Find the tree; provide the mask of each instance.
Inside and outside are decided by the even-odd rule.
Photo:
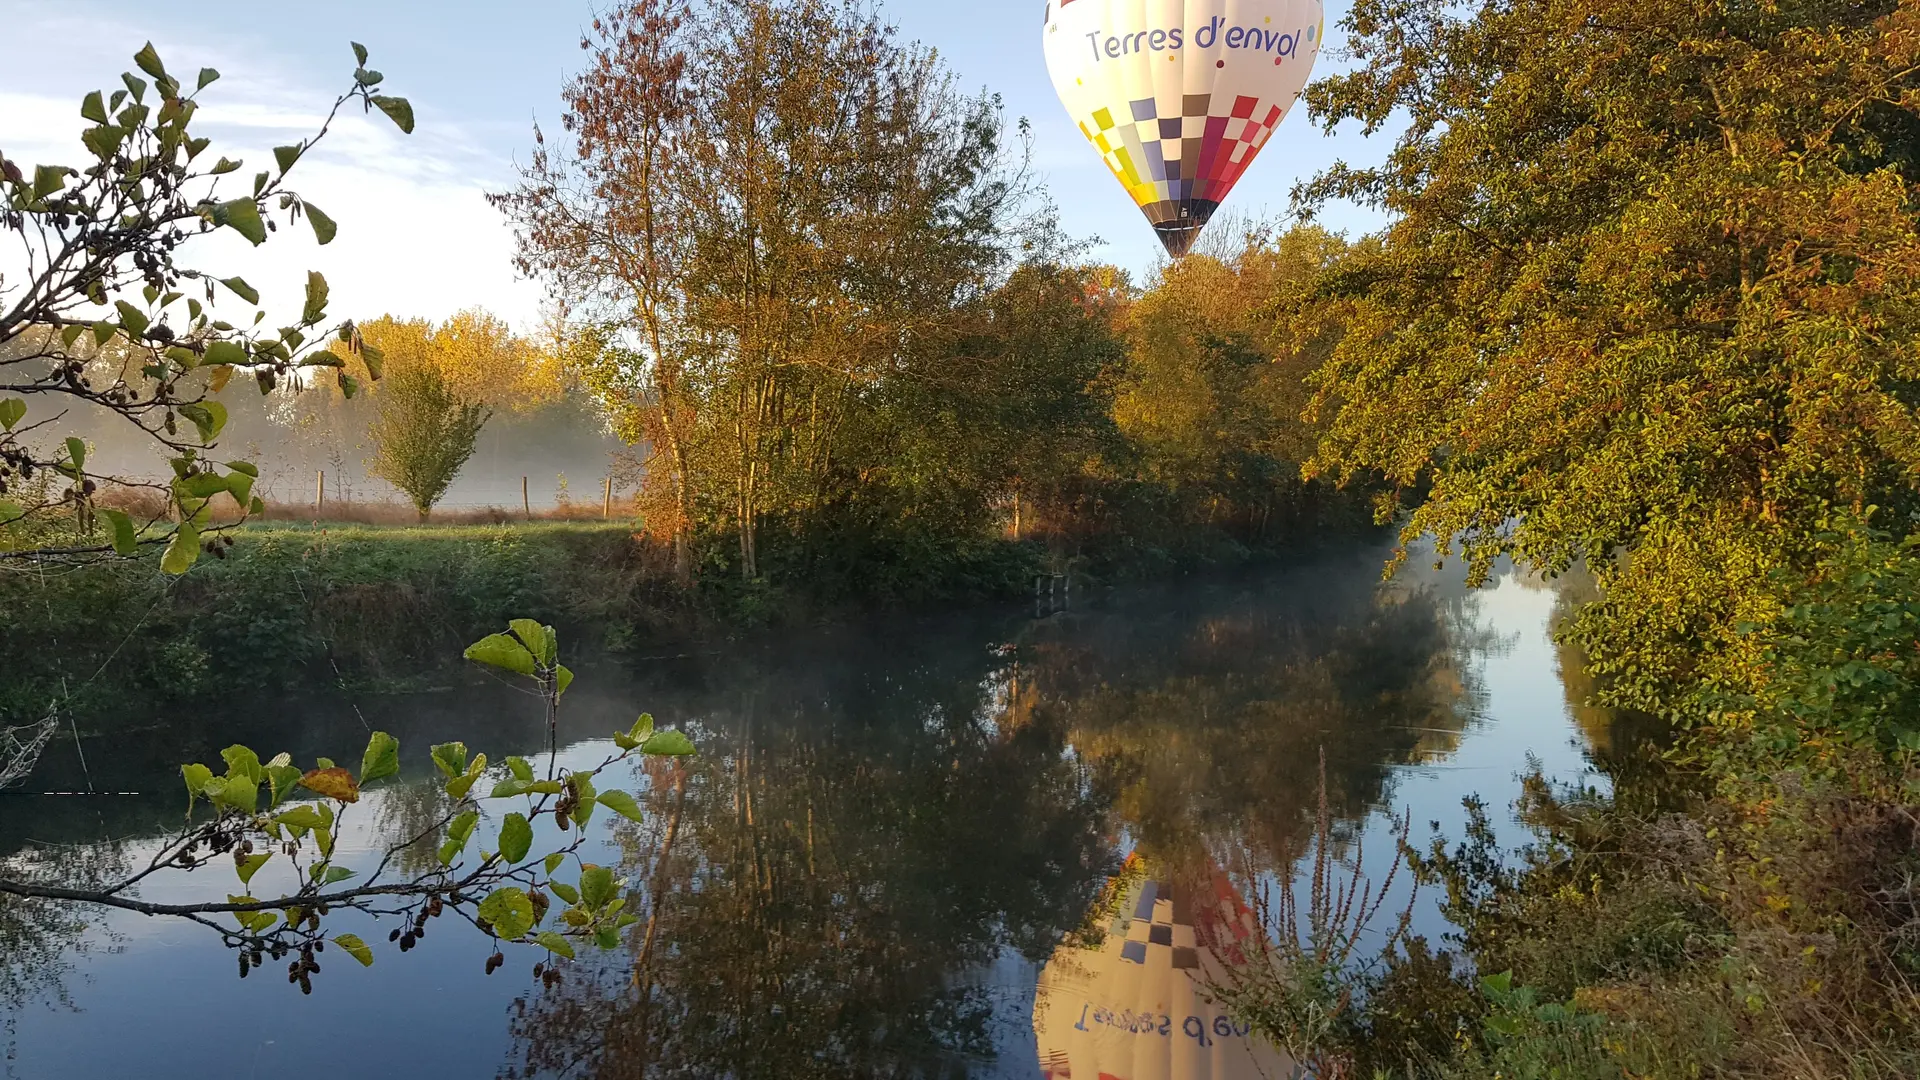
[[[1308,494],[1298,468],[1312,453],[1318,431],[1301,417],[1311,395],[1305,380],[1325,359],[1338,335],[1337,323],[1328,319],[1275,321],[1270,314],[1275,303],[1300,294],[1347,250],[1342,239],[1309,225],[1276,234],[1268,227],[1248,225],[1234,241],[1218,222],[1199,250],[1165,269],[1125,315],[1128,360],[1113,409],[1117,425],[1139,451],[1138,469],[1145,479],[1170,493],[1183,522],[1236,523],[1250,540],[1263,536],[1277,512],[1282,520],[1299,511]]]
[[[451,393],[463,400],[498,410],[528,412],[553,403],[564,397],[568,386],[560,353],[514,333],[506,322],[482,308],[467,308],[437,324],[422,318],[402,319],[389,314],[355,324],[362,343],[376,346],[384,359],[384,369],[396,371],[404,367],[426,367],[438,373]],[[336,344],[332,347],[347,372],[357,370],[362,363],[350,345]]]
[[[408,495],[423,522],[475,450],[478,435],[491,415],[491,409],[456,395],[440,370],[430,364],[418,363],[396,367],[381,388],[372,435],[375,454],[372,471]]]
[[[1466,10],[1439,0],[1362,0],[1347,21],[1359,67],[1316,84],[1307,94],[1314,117],[1328,129],[1352,119],[1375,131],[1393,115],[1410,119],[1383,167],[1335,169],[1303,189],[1303,199],[1352,198],[1395,215],[1379,246],[1355,253],[1325,278],[1320,302],[1345,322],[1345,336],[1317,377],[1317,404],[1330,424],[1311,469],[1344,480],[1375,473],[1420,496],[1403,533],[1440,535],[1482,573],[1504,554],[1552,572],[1585,558],[1606,593],[1573,626],[1611,700],[1690,720],[1715,718],[1676,692],[1690,682],[1765,678],[1768,628],[1817,568],[1820,533],[1868,519],[1907,532],[1920,508],[1919,356],[1912,347],[1920,296],[1920,233],[1914,217],[1920,8],[1902,2],[1759,5],[1501,2]]]
[[[842,437],[866,402],[921,349],[946,338],[958,307],[995,286],[1008,261],[1009,228],[1024,196],[1023,173],[1001,165],[1002,133],[997,100],[963,95],[931,52],[903,45],[863,5],[847,0],[637,0],[595,24],[594,65],[568,88],[571,155],[550,157],[542,144],[519,189],[495,200],[521,228],[522,262],[562,297],[583,297],[592,348],[585,350],[586,379],[608,403],[627,438],[648,438],[670,500],[677,556],[684,566],[688,531],[704,518],[734,531],[742,576],[758,576],[758,524],[768,515],[805,514],[831,497]]]
[[[301,369],[339,366],[335,355],[314,347],[327,337],[327,281],[310,272],[298,320],[273,332],[257,329],[266,312],[236,326],[213,310],[218,292],[257,307],[261,297],[246,281],[186,266],[182,251],[194,238],[228,227],[258,246],[277,228],[276,213],[290,223],[305,219],[322,245],[334,238],[336,222],[287,186],[289,172],[326,134],[349,102],[381,111],[406,133],[414,127],[408,101],[376,92],[384,77],[366,68],[367,50],[355,43],[354,85],[337,98],[315,136],[274,150],[275,168],[254,174],[251,186],[229,192],[220,178],[242,167],[224,156],[207,165],[209,140],[190,131],[200,96],[220,75],[202,68],[189,91],[148,44],[133,57],[142,75],[122,74],[123,88],[87,94],[80,112],[91,124],[80,137],[91,160],[84,168],[43,164],[28,170],[0,156],[0,228],[19,241],[27,271],[15,284],[0,280],[0,559],[82,559],[132,554],[144,545],[166,545],[163,569],[182,574],[220,528],[210,521],[214,497],[227,493],[245,511],[261,509],[252,495],[254,465],[213,459],[228,412],[218,397],[235,373],[251,374],[264,394]],[[156,484],[105,476],[88,467],[85,441],[62,433],[56,402],[81,403],[119,418],[169,453],[174,481]],[[99,510],[108,525],[104,541],[97,530],[94,500],[103,480],[162,491],[177,525],[162,516],[139,522],[120,509]],[[352,341],[349,323],[338,328],[338,337]],[[357,384],[340,372],[343,391]],[[114,363],[95,363],[111,348]]]
[[[564,127],[576,140],[573,154],[555,158],[536,126],[534,152],[518,189],[489,197],[518,228],[519,271],[540,278],[586,325],[574,339],[574,366],[614,419],[615,432],[632,444],[649,443],[650,455],[645,472],[649,528],[672,539],[676,576],[684,583],[692,579],[693,478],[688,449],[694,413],[685,373],[687,359],[681,308],[685,239],[678,202],[686,178],[675,156],[690,110],[687,70],[689,0],[634,0],[594,19],[594,36],[580,43],[593,54],[590,68],[564,86]]]
[[[0,881],[0,896],[27,901],[26,917],[58,925],[46,904],[103,907],[182,919],[211,930],[239,953],[239,975],[294,954],[288,980],[309,994],[319,955],[331,943],[363,965],[373,964],[372,948],[352,932],[329,935],[325,919],[340,909],[399,917],[410,926],[389,937],[405,953],[434,919],[450,913],[464,917],[495,941],[542,947],[549,958],[574,958],[577,945],[618,946],[621,930],[635,922],[612,870],[579,859],[589,821],[598,809],[638,822],[642,812],[631,794],[595,787],[606,769],[640,757],[682,758],[695,752],[691,741],[678,731],[655,731],[650,714],[613,736],[617,751],[592,770],[557,770],[557,711],[574,675],[559,659],[557,633],[533,620],[519,619],[465,650],[466,659],[529,679],[548,716],[548,761],[544,777],[525,759],[511,756],[490,771],[488,758],[457,742],[436,745],[430,754],[447,797],[422,830],[391,845],[365,874],[334,861],[334,838],[365,790],[400,773],[400,742],[385,732],[373,732],[356,772],[323,757],[303,771],[284,753],[265,760],[240,744],[223,750],[224,772],[196,763],[181,766],[188,802],[186,823],[138,869],[108,866],[99,881],[59,877],[75,867],[48,867],[42,876]],[[221,902],[154,903],[138,898],[142,883],[209,868],[230,861],[242,891]],[[252,895],[261,871],[276,860],[291,865],[293,890],[274,897]],[[483,815],[505,805],[522,807],[499,815],[497,835],[475,856],[468,852]],[[543,817],[561,832],[561,847],[541,853],[532,844]],[[435,862],[422,868],[407,853],[419,843],[438,841]],[[488,975],[505,961],[497,949],[485,962]],[[571,861],[577,876],[571,883],[554,876]],[[564,905],[549,924],[556,900]],[[194,817],[203,802],[210,813]]]

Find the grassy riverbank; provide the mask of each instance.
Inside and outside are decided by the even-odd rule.
[[[566,628],[571,640],[616,653],[779,626],[848,618],[865,611],[945,607],[1024,600],[1037,573],[1070,568],[1082,582],[1129,580],[1242,563],[1267,555],[1218,534],[1196,533],[1184,548],[1143,552],[1130,547],[1065,559],[1040,542],[985,538],[966,543],[877,545],[849,537],[803,543],[769,528],[759,580],[744,581],[727,561],[725,544],[714,544],[693,590],[674,582],[668,553],[624,523],[537,521],[529,523],[406,527],[277,522],[241,528],[221,557],[206,556],[183,578],[160,574],[154,556],[75,567],[16,568],[0,571],[0,649],[10,660],[0,687],[0,724],[39,718],[57,701],[81,718],[123,708],[126,701],[175,702],[317,677],[371,690],[404,690],[436,678],[466,643],[515,617],[534,617]]]

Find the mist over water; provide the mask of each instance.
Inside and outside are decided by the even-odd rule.
[[[620,473],[615,495],[629,488],[636,452],[609,433],[597,407],[582,398],[572,396],[525,411],[498,410],[481,432],[475,451],[436,508],[522,508],[522,478],[526,478],[527,500],[536,512],[556,508],[565,501],[598,508],[609,472]],[[219,460],[249,460],[261,469],[255,492],[273,504],[312,507],[317,495],[319,473],[325,472],[328,503],[390,503],[405,506],[405,496],[370,472],[373,449],[366,433],[373,409],[369,403],[325,401],[326,410],[283,391],[264,396],[236,380],[220,397],[231,416],[211,456]],[[171,475],[166,459],[150,438],[122,419],[84,402],[71,406],[60,436],[76,435],[90,444],[89,464],[98,471],[135,480],[158,480]]]
[[[1118,591],[1046,619],[1006,610],[908,618],[643,659],[583,658],[561,722],[562,764],[600,761],[608,734],[643,709],[692,735],[701,751],[683,770],[654,766],[608,781],[637,792],[646,824],[595,829],[594,859],[619,867],[642,922],[619,950],[571,965],[558,990],[537,992],[528,974],[538,951],[510,951],[506,970],[484,976],[485,941],[447,923],[402,957],[378,924],[341,926],[380,944],[370,971],[329,954],[311,999],[271,980],[235,978],[234,959],[203,929],[113,913],[76,926],[0,927],[10,1076],[200,1076],[207,1045],[243,1069],[290,1077],[336,1076],[340,1031],[394,1075],[556,1075],[577,1059],[589,1075],[1040,1075],[1033,1021],[1036,985],[1126,857],[1227,870],[1243,896],[1295,869],[1310,831],[1319,751],[1327,752],[1329,796],[1342,836],[1366,838],[1370,865],[1391,848],[1378,840],[1397,809],[1458,831],[1460,797],[1480,792],[1501,820],[1531,755],[1562,780],[1590,779],[1584,723],[1568,705],[1549,631],[1556,592],[1507,572],[1476,593],[1447,573],[1379,583],[1384,548],[1374,545],[1279,571]],[[132,708],[120,731],[88,741],[89,772],[69,745],[51,752],[29,788],[141,792],[121,799],[10,796],[0,803],[0,853],[103,863],[139,859],[181,809],[177,766],[237,741],[304,760],[360,746],[371,726],[401,737],[404,782],[368,793],[340,842],[349,866],[431,817],[439,802],[425,748],[456,737],[496,758],[541,749],[538,707],[496,683],[455,673],[433,692],[387,697],[294,687],[209,712],[173,717]],[[148,899],[215,894],[230,884],[216,869],[153,884]],[[1443,932],[1428,898],[1419,928]]]

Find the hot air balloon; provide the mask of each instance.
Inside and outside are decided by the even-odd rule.
[[[1056,950],[1037,982],[1033,1021],[1042,1074],[1048,1080],[1272,1080],[1297,1074],[1287,1057],[1227,1013],[1208,991],[1229,968],[1268,961],[1259,939],[1264,932],[1225,874],[1209,864],[1205,871],[1152,878],[1137,853],[1108,887],[1113,906],[1092,940],[1073,934]]]
[[[1325,32],[1320,0],[1047,0],[1044,50],[1055,88],[1072,117],[1152,224],[1171,256],[1182,257],[1273,133],[1305,85]]]

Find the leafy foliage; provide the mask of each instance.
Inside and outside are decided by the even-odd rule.
[[[25,253],[26,272],[17,284],[0,283],[0,558],[85,558],[130,553],[141,545],[166,546],[163,570],[184,574],[205,547],[214,549],[213,501],[227,495],[244,515],[263,509],[251,490],[259,471],[248,462],[220,462],[213,453],[229,413],[218,397],[236,373],[252,375],[263,394],[302,369],[340,366],[334,354],[314,347],[328,335],[354,343],[351,323],[328,327],[328,283],[319,273],[309,273],[299,318],[290,326],[266,331],[258,292],[244,280],[192,267],[184,249],[195,239],[230,228],[258,246],[284,221],[308,220],[319,243],[331,242],[337,226],[286,184],[293,165],[327,134],[342,108],[352,103],[383,111],[410,132],[412,111],[404,100],[373,92],[383,78],[361,67],[313,137],[274,150],[277,168],[258,172],[239,192],[222,187],[242,163],[221,157],[209,164],[210,139],[192,134],[200,96],[220,75],[202,68],[189,90],[148,44],[133,58],[144,77],[128,71],[110,95],[96,90],[83,100],[85,168],[40,164],[31,170],[0,157],[0,229],[15,236]],[[111,513],[105,543],[98,532],[94,499],[107,477],[88,465],[85,441],[59,435],[65,413],[51,406],[74,400],[87,402],[132,426],[167,452],[175,478],[168,484],[136,484],[164,492],[168,514],[137,522],[122,512]],[[256,307],[251,323],[229,322],[215,308],[223,296]]]
[[[478,435],[491,416],[490,408],[456,395],[439,369],[424,365],[408,364],[396,367],[382,387],[372,437],[375,454],[372,471],[404,492],[424,520],[476,449]]]
[[[1783,610],[1776,573],[1808,579],[1821,533],[1837,511],[1908,531],[1920,506],[1913,337],[1920,238],[1912,212],[1916,10],[1910,3],[1759,5],[1496,3],[1467,11],[1435,0],[1367,0],[1348,19],[1359,68],[1317,83],[1308,95],[1315,117],[1328,128],[1351,119],[1375,129],[1397,112],[1411,119],[1384,167],[1334,170],[1304,189],[1308,201],[1347,196],[1394,214],[1395,223],[1326,278],[1321,295],[1345,334],[1314,380],[1329,426],[1312,470],[1341,478],[1374,475],[1421,494],[1403,532],[1442,536],[1480,573],[1505,554],[1552,573],[1585,559],[1607,594],[1574,625],[1609,701],[1675,717],[1708,719],[1679,689],[1730,654],[1741,624],[1770,625]]]
[[[250,748],[235,744],[222,752],[223,772],[196,762],[180,768],[187,796],[187,825],[163,843],[144,868],[93,888],[79,889],[0,879],[0,897],[99,906],[186,919],[212,929],[239,954],[242,978],[265,961],[295,955],[287,979],[307,993],[329,941],[363,965],[373,964],[373,950],[355,934],[328,932],[324,921],[334,911],[353,910],[406,919],[389,937],[405,953],[425,934],[428,922],[449,912],[463,914],[497,941],[530,944],[571,959],[579,941],[611,949],[635,916],[624,912],[623,884],[607,869],[578,858],[595,805],[604,805],[630,820],[641,816],[637,802],[626,792],[597,790],[594,780],[612,767],[643,756],[691,756],[693,746],[681,732],[653,732],[651,716],[616,736],[620,750],[589,771],[558,770],[551,748],[547,779],[538,781],[526,761],[512,757],[490,774],[488,758],[454,742],[431,749],[446,798],[426,832],[399,840],[365,873],[335,861],[335,843],[345,820],[368,789],[400,773],[400,742],[386,732],[372,733],[356,772],[323,757],[303,771],[284,753],[264,761]],[[156,875],[191,872],[230,858],[241,890],[224,901],[158,905],[137,899],[137,886]],[[571,675],[558,661],[557,639],[551,628],[516,619],[509,640],[529,661],[551,716]],[[415,873],[388,876],[398,853],[429,837],[440,838],[437,863]],[[522,808],[504,812],[493,838],[476,855],[468,852],[484,817],[492,819],[503,802]],[[559,831],[559,847],[534,855],[534,825],[545,818]],[[270,865],[293,890],[256,897],[255,879]],[[490,638],[468,652],[484,663],[501,656]],[[497,951],[485,963],[489,974],[505,960]],[[564,901],[550,925],[551,895]],[[194,810],[204,804],[212,816],[196,819]],[[572,882],[559,875],[572,861]]]

